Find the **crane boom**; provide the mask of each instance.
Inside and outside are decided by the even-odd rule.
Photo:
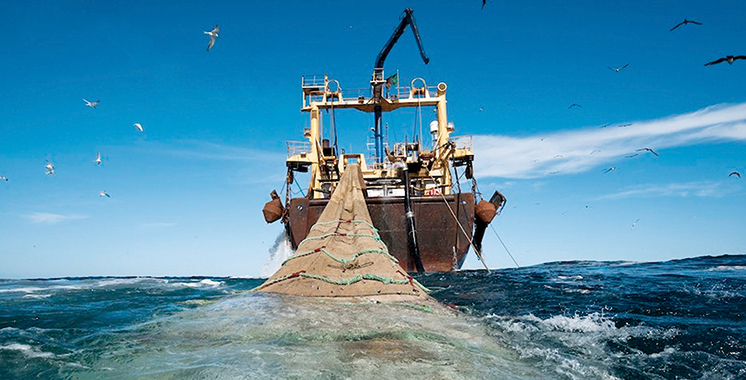
[[[374,68],[383,68],[384,62],[392,48],[401,36],[408,25],[411,25],[412,30],[420,52],[422,58],[425,64],[429,63],[429,59],[425,53],[415,20],[412,14],[413,12],[412,8],[407,8],[404,12],[406,13],[392,35],[377,56]]]
[[[404,12],[405,16],[401,17],[401,21],[376,58],[373,75],[371,82],[372,90],[372,99],[375,104],[374,109],[375,126],[374,127],[374,134],[376,150],[376,159],[377,163],[382,163],[384,156],[382,127],[381,126],[382,109],[381,105],[383,93],[383,87],[385,83],[383,67],[385,61],[392,48],[401,36],[408,25],[410,24],[422,58],[426,65],[430,61],[425,52],[411,8],[407,8]]]

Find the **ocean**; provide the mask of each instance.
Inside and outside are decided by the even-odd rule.
[[[465,271],[415,276],[444,307],[440,308],[368,303],[340,303],[250,292],[264,280],[241,278],[152,278],[148,277],[0,280],[0,379],[361,379],[384,378],[448,379],[746,379],[746,255],[726,255],[649,263],[577,261],[552,263],[512,269]]]

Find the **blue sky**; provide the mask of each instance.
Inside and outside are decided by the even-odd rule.
[[[430,64],[423,65],[411,33],[407,30],[386,60],[386,73],[399,71],[403,82],[422,76],[429,84],[448,83],[449,116],[459,135],[474,135],[478,186],[487,196],[498,189],[508,197],[508,207],[492,224],[521,266],[560,260],[623,260],[644,261],[745,252],[746,204],[744,182],[727,174],[746,169],[746,60],[704,67],[705,63],[727,55],[746,55],[745,6],[739,1],[631,1],[627,2],[567,1],[488,2],[484,10],[478,1],[379,1],[374,7],[351,1],[219,2],[19,2],[6,4],[3,11],[4,59],[0,61],[0,175],[10,180],[0,182],[0,278],[106,275],[173,275],[260,276],[282,225],[263,222],[260,210],[272,189],[280,190],[284,177],[285,140],[300,140],[308,116],[301,113],[300,76],[330,74],[348,93],[358,88],[366,92],[374,61],[405,7],[413,8]],[[338,117],[342,147],[361,150],[373,118],[358,114]],[[485,259],[493,269],[514,265],[491,229],[485,239]],[[392,137],[401,138],[412,130],[413,113],[388,118]],[[211,51],[205,51],[209,38],[202,33],[218,24],[221,36]],[[703,23],[668,30],[686,18]],[[46,159],[55,163],[56,175],[45,176]],[[87,108],[81,98],[102,101],[96,109]],[[480,267],[471,253],[466,266]],[[660,157],[636,149],[652,147]],[[136,131],[134,122],[142,123],[145,132]],[[99,151],[104,165],[93,163]],[[616,73],[608,67],[630,66]],[[97,196],[104,189],[111,198]]]

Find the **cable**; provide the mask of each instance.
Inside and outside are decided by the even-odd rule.
[[[520,266],[514,258],[513,256],[497,232],[492,224],[490,224],[490,226],[498,239],[512,260],[516,266],[516,267],[520,268]]]

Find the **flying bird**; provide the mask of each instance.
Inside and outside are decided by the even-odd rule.
[[[135,123],[134,126],[139,132],[143,132],[144,130],[141,124],[139,123]]]
[[[659,157],[659,154],[652,149],[648,147],[644,147],[646,148],[642,148],[635,150],[638,151],[647,151],[651,153],[657,157]]]
[[[582,106],[576,103],[571,104],[568,108],[569,109],[576,106],[578,107],[582,107]]]
[[[99,197],[110,197],[110,195],[104,190],[99,193]]]
[[[0,180],[3,180],[8,181],[8,178],[4,176],[0,176]]]
[[[487,0],[482,0],[482,5],[481,9],[483,9],[486,5]]]
[[[96,154],[98,155],[97,156],[95,160],[95,163],[97,166],[102,164],[102,161],[100,152]]]
[[[84,105],[93,109],[95,109],[97,105],[101,104],[100,103],[100,100],[97,100],[93,102],[91,102],[83,98],[83,100],[86,104]]]
[[[746,59],[745,55],[734,56],[728,55],[728,56],[721,58],[711,62],[704,64],[704,66],[712,65],[721,63],[726,61],[730,64],[732,64],[735,60],[740,59]]]
[[[701,25],[703,24],[701,23],[696,21],[685,19],[681,22],[669,30],[672,31],[682,25],[690,24]]]
[[[629,66],[629,63],[628,63],[623,66],[619,67],[613,67],[607,66],[609,69],[614,71],[618,73],[619,72]]]
[[[637,219],[630,227],[630,229],[634,229],[637,224],[640,220],[641,219]]]
[[[741,176],[740,172],[736,171],[734,171],[729,174],[729,177],[734,176],[737,178],[741,178]]]
[[[617,169],[617,167],[613,166],[611,167],[610,167],[604,171],[604,175],[605,174],[609,172],[613,171]]]
[[[213,30],[209,32],[205,31],[204,34],[210,36],[210,40],[207,46],[207,51],[211,51],[209,50],[214,46],[216,37],[217,38],[219,38],[218,31],[219,33],[219,27],[217,24]]]
[[[47,163],[45,167],[46,169],[46,175],[54,175],[55,173],[55,167],[53,163],[47,160]]]

